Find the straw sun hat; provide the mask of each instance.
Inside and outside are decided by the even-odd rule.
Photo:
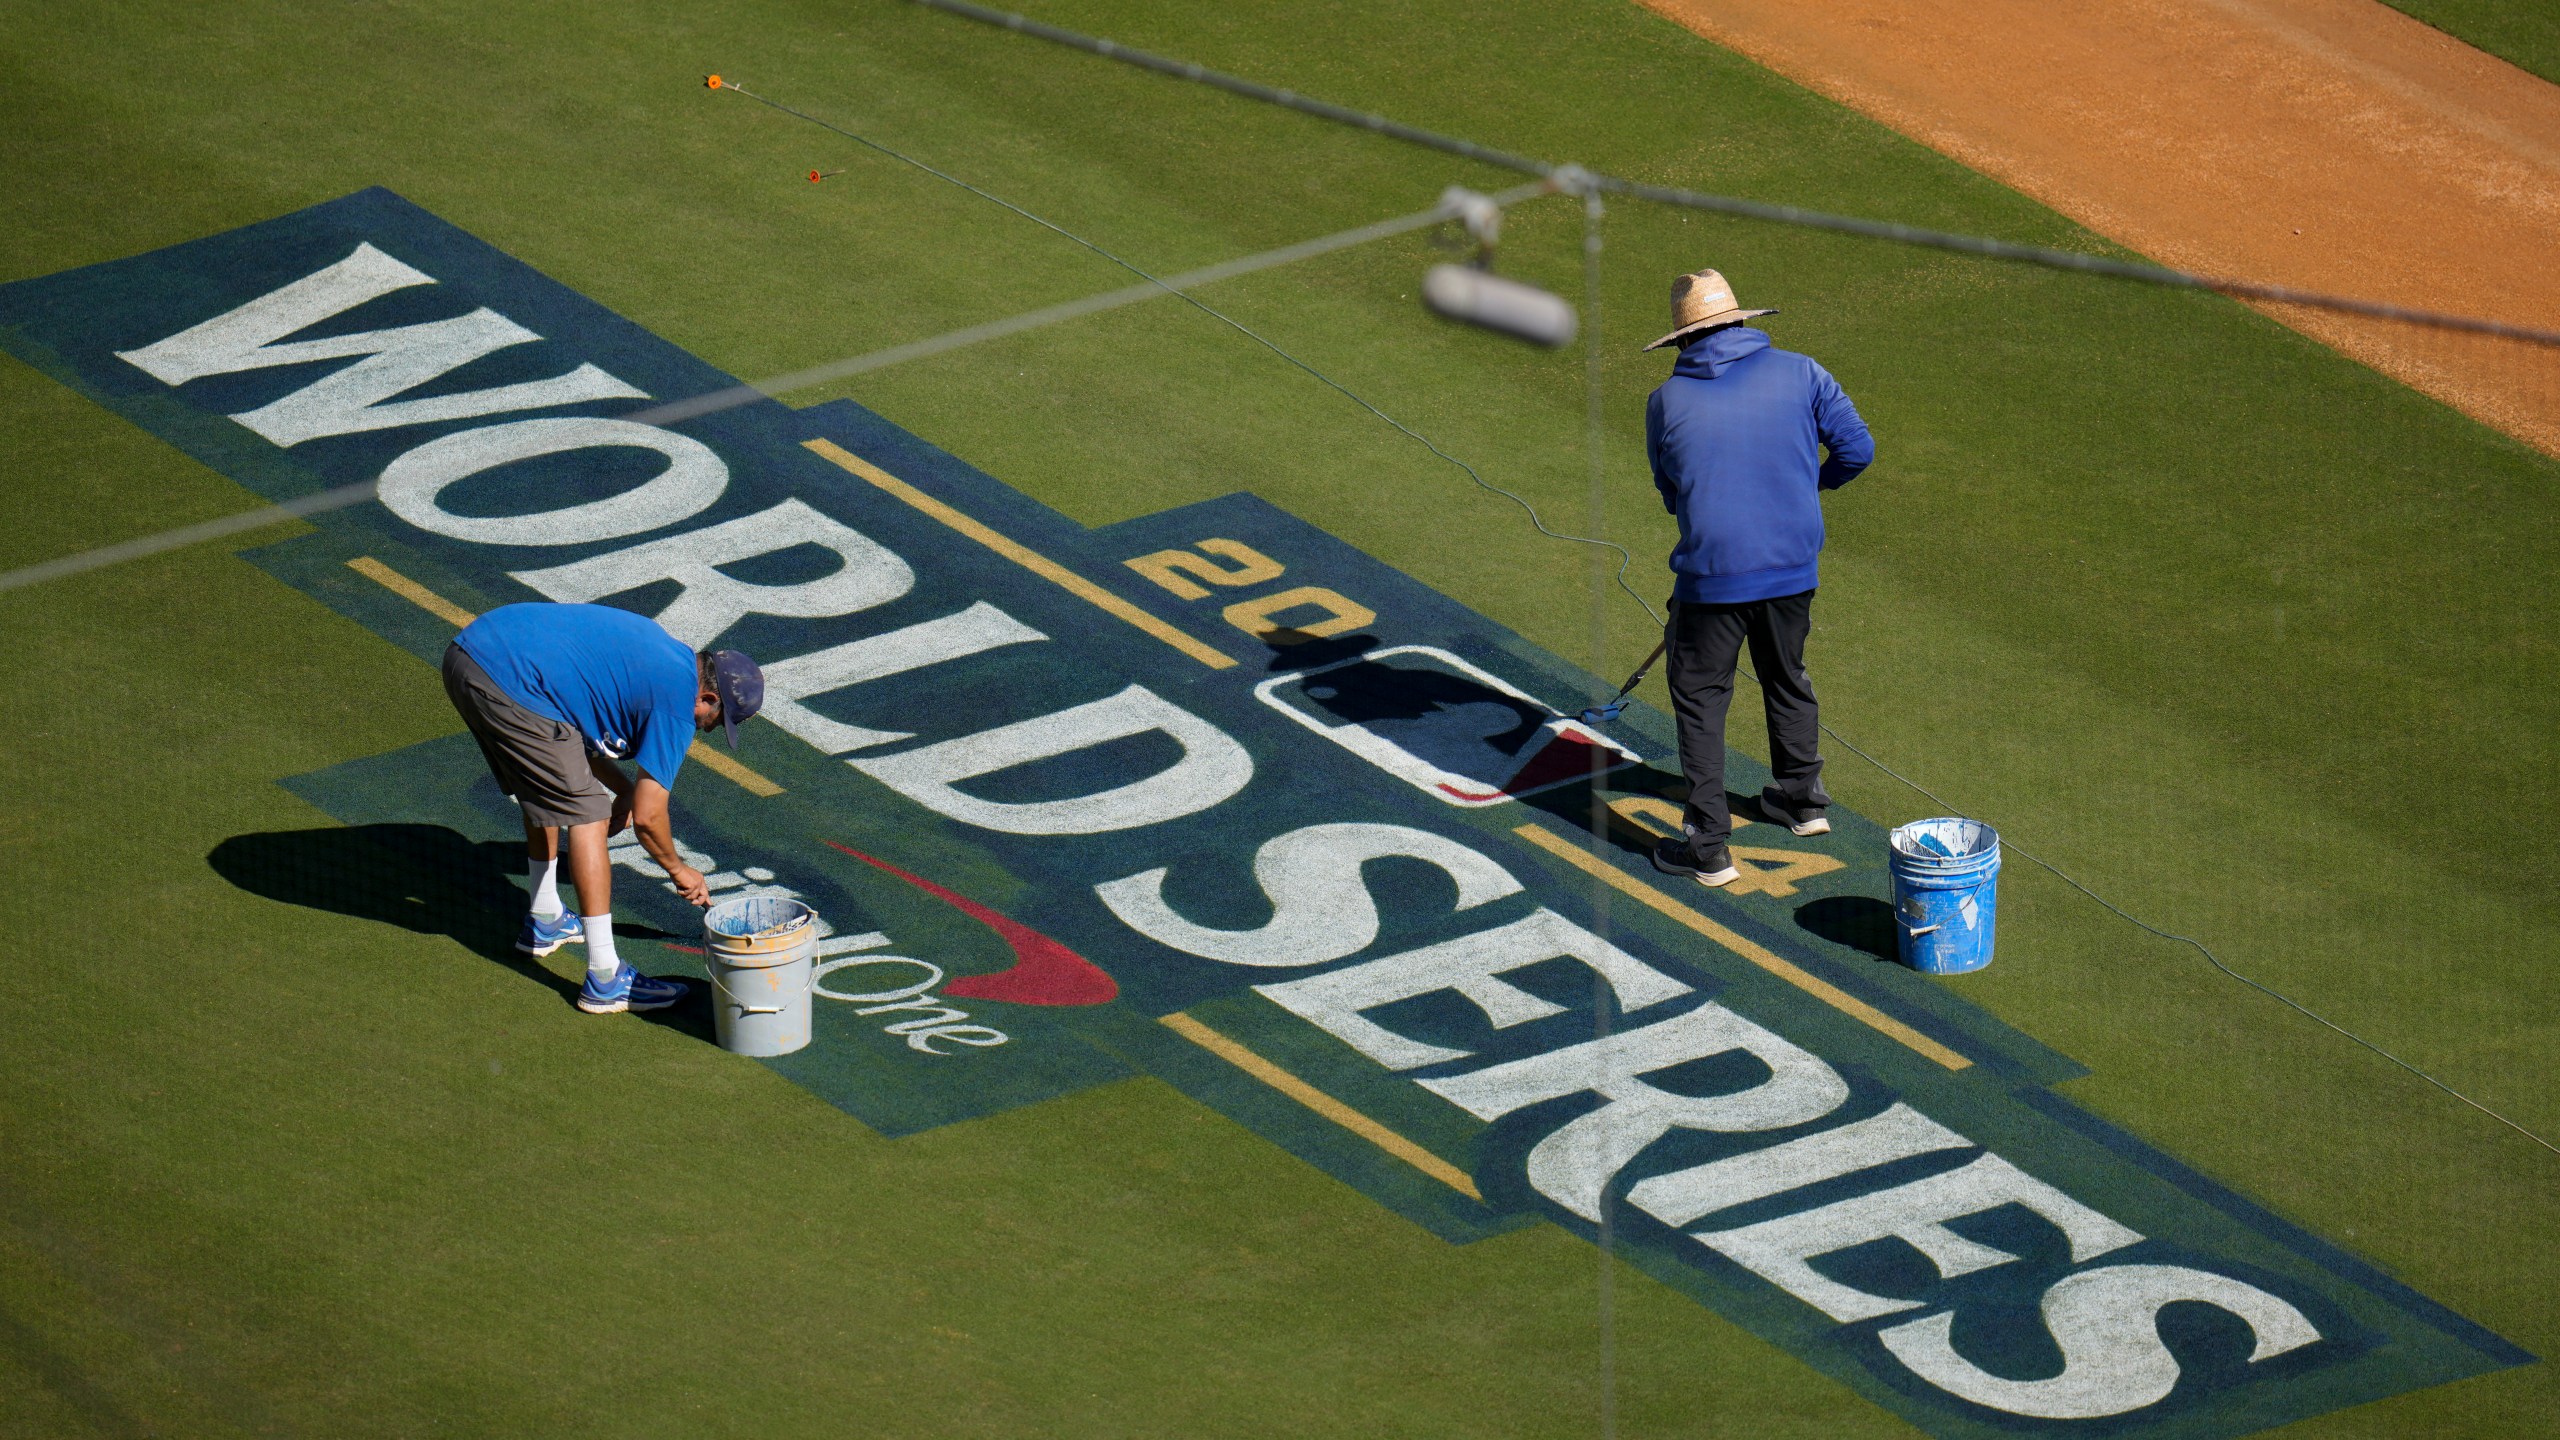
[[[1643,349],[1648,351],[1669,345],[1702,328],[1726,324],[1778,313],[1776,309],[1741,309],[1724,277],[1716,270],[1708,269],[1676,278],[1672,285],[1672,310],[1676,328]]]

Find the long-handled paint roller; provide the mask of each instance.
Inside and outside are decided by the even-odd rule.
[[[1615,721],[1624,709],[1629,695],[1647,676],[1666,651],[1669,637],[1667,632],[1644,661],[1630,676],[1612,700],[1601,705],[1585,709],[1579,717],[1584,724],[1597,726]]]

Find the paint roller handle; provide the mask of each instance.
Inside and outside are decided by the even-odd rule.
[[[1584,710],[1579,717],[1585,725],[1599,725],[1615,721],[1623,711],[1627,697],[1646,677],[1666,652],[1669,639],[1667,627],[1664,635],[1643,663],[1630,676],[1611,701]]]
[[[1629,677],[1614,698],[1622,699],[1633,691],[1649,674],[1651,670],[1662,658],[1667,651],[1670,635],[1667,627],[1663,635],[1646,658]]]
[[[1670,635],[1666,626],[1665,632],[1646,659],[1631,677],[1621,694],[1631,691],[1649,674],[1651,670],[1663,657],[1667,651]]]

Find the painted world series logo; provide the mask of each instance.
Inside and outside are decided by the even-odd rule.
[[[1642,854],[1679,816],[1667,725],[1640,707],[1606,735],[1570,717],[1602,684],[1416,581],[1248,494],[1088,530],[858,406],[759,403],[662,426],[630,417],[734,380],[386,191],[376,190],[170,249],[0,288],[0,337],[13,353],[273,500],[378,479],[380,501],[315,517],[313,532],[248,557],[284,582],[426,660],[475,612],[521,600],[608,602],[651,615],[688,646],[743,648],[765,665],[769,702],[738,760],[698,751],[674,797],[683,854],[721,894],[802,897],[825,918],[814,1043],[768,1065],[889,1136],[960,1122],[1140,1073],[1158,1076],[1456,1244],[1542,1223],[1613,1241],[1629,1262],[1933,1434],[2233,1435],[2530,1360],[2520,1349],[2052,1093],[2080,1068],[1929,980],[1887,964],[1882,832],[1846,813],[1827,837],[1737,832],[1742,881],[1716,894],[1662,882]],[[287,780],[342,827],[226,841],[215,868],[276,898],[320,904],[366,865],[437,879],[456,939],[498,954],[521,900],[490,856],[516,823],[465,735]],[[659,970],[688,966],[695,919],[636,845],[623,845],[637,955]]]

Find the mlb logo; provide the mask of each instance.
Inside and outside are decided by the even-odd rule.
[[[1501,678],[1447,651],[1409,644],[1266,680],[1256,687],[1256,698],[1365,760],[1448,804],[1473,807],[1493,805],[1637,763],[1639,756]]]

